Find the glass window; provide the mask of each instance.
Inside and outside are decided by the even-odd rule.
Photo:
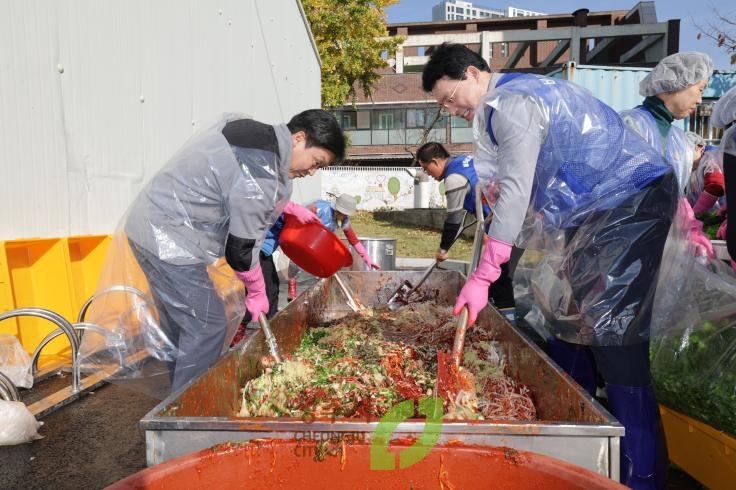
[[[437,107],[432,106],[427,108],[427,107],[420,109],[407,109],[407,128],[425,128],[433,121],[436,116],[438,111]],[[435,127],[445,127],[447,123],[447,117],[440,117],[438,121],[435,123]]]
[[[357,129],[370,129],[371,121],[371,110],[359,110],[357,113]]]
[[[336,117],[341,127],[346,130],[351,129],[356,129],[357,125],[357,111],[338,111]]]
[[[405,109],[381,109],[373,111],[372,126],[373,130],[402,129],[406,127],[405,120]]]
[[[470,122],[460,117],[452,116],[451,119],[451,127],[454,128],[465,128],[472,127],[472,122]]]
[[[453,128],[451,134],[451,138],[453,143],[473,143],[473,132],[472,127],[463,128],[461,127]]]
[[[364,146],[371,145],[371,131],[366,130],[354,131],[348,130],[344,132],[350,137],[350,141],[351,145],[356,146]]]

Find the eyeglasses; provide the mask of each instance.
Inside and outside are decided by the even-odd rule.
[[[441,106],[440,110],[440,114],[446,117],[451,115],[447,107],[448,105],[453,103],[458,88],[464,79],[460,79],[448,97],[444,99],[439,105]]]

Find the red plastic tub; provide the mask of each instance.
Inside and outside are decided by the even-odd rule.
[[[323,225],[316,222],[305,224],[301,224],[287,216],[284,227],[279,238],[279,244],[286,255],[298,266],[312,275],[323,278],[331,276],[343,267],[352,266],[352,257],[350,252],[337,236]]]
[[[179,457],[139,472],[111,486],[107,490],[138,489],[210,488],[215,489],[309,489],[313,488],[408,489],[533,489],[558,490],[581,489],[589,490],[626,488],[618,483],[592,471],[544,455],[500,447],[472,446],[456,443],[440,444],[431,449],[427,455],[416,463],[400,470],[398,454],[413,441],[392,441],[390,448],[396,457],[395,469],[375,470],[370,468],[370,443],[366,441],[349,441],[336,443],[320,454],[314,441],[280,440],[261,439],[243,443],[222,445]]]

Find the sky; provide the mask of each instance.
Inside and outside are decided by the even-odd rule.
[[[707,54],[713,59],[716,70],[736,71],[736,65],[730,65],[729,55],[724,48],[718,48],[713,40],[704,36],[698,41],[697,36],[699,32],[696,24],[706,29],[708,21],[715,25],[721,25],[714,11],[715,0],[655,0],[655,6],[658,22],[676,19],[680,19],[680,51],[699,51]],[[551,14],[571,13],[580,8],[587,8],[592,12],[614,10],[629,10],[637,4],[637,0],[607,0],[603,1],[559,0],[513,0],[504,2],[496,0],[483,0],[479,1],[467,0],[477,6],[502,9],[508,6]],[[433,6],[439,3],[439,0],[400,0],[398,3],[386,9],[389,23],[431,21],[431,11]],[[736,7],[724,7],[723,4],[733,3],[717,0],[719,5],[718,10],[720,14],[730,19],[736,19]],[[736,32],[736,28],[731,26],[730,32]]]

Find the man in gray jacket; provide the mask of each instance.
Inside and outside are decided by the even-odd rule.
[[[269,306],[259,261],[259,251],[267,231],[282,212],[294,215],[301,221],[319,220],[313,213],[289,201],[292,190],[291,179],[310,175],[344,157],[344,139],[342,131],[334,117],[326,111],[314,109],[297,114],[286,124],[265,124],[254,120],[230,115],[192,137],[152,179],[133,203],[125,220],[125,234],[136,258],[148,281],[158,314],[159,335],[174,349],[167,359],[172,370],[172,390],[178,389],[217,360],[226,342],[227,322],[226,309],[207,268],[223,256],[247,289],[245,305],[253,318],[268,312]]]

